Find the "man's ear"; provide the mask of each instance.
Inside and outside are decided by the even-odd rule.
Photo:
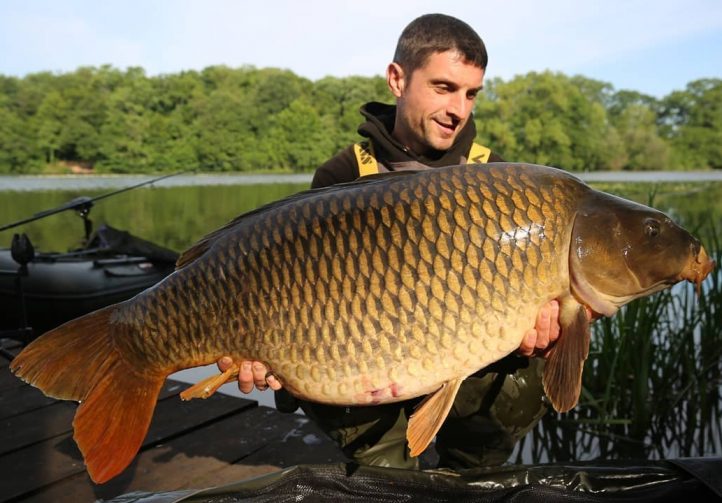
[[[403,95],[406,83],[404,71],[400,65],[394,62],[393,62],[388,65],[386,73],[387,80],[387,84],[392,94],[397,98],[399,98]]]

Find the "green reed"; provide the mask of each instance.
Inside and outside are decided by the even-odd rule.
[[[525,440],[532,444],[519,448],[517,462],[522,461],[522,450],[534,462],[604,459],[656,459],[693,456],[722,455],[722,301],[722,250],[718,231],[712,224],[704,242],[719,267],[705,280],[698,297],[694,286],[688,283],[630,303],[613,317],[599,320],[593,324],[590,353],[584,369],[582,394],[578,406],[567,414],[548,413]]]

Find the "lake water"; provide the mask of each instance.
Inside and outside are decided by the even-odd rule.
[[[97,202],[89,215],[95,224],[105,223],[178,251],[183,250],[209,232],[221,226],[239,214],[307,188],[311,175],[180,175],[137,189],[121,193]],[[667,213],[690,229],[703,229],[711,223],[719,231],[722,227],[722,172],[684,173],[615,173],[581,174],[592,186],[644,203],[654,200],[654,206]],[[59,206],[79,196],[94,197],[153,179],[148,176],[39,177],[19,176],[15,177],[0,177],[0,226],[29,217],[39,212]],[[8,247],[14,232],[25,232],[40,251],[62,251],[79,246],[83,235],[82,221],[76,214],[68,211],[0,233],[0,247]],[[194,382],[217,371],[214,366],[180,372],[173,377],[188,382]],[[272,392],[255,393],[250,397],[272,407]],[[222,388],[224,393],[241,395],[235,386],[227,385]]]
[[[210,231],[224,224],[237,215],[266,203],[305,189],[309,186],[311,175],[193,175],[183,174],[116,195],[97,202],[90,215],[95,224],[106,223],[175,250],[184,249]],[[691,228],[706,220],[722,223],[722,171],[703,172],[583,173],[579,175],[593,186],[647,204],[653,195],[655,206]],[[149,176],[68,176],[62,177],[0,176],[0,226],[29,217],[39,212],[59,206],[79,196],[95,197],[154,179]],[[67,211],[15,229],[0,232],[0,247],[8,247],[14,231],[27,233],[37,248],[46,251],[59,251],[78,246],[82,235],[82,222],[74,213]]]

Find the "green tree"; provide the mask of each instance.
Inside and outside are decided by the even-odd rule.
[[[595,170],[607,168],[609,152],[612,147],[608,141],[610,128],[603,103],[584,94],[582,84],[598,92],[604,86],[598,85],[592,86],[593,82],[579,78],[571,79],[561,74],[531,72],[505,83],[497,79],[490,82],[487,99],[481,99],[476,107],[477,127],[481,140],[488,142],[508,160],[552,165],[571,170]]]
[[[328,132],[323,119],[311,105],[304,99],[300,98],[291,103],[288,107],[276,115],[274,119],[274,125],[270,131],[269,136],[274,139],[275,147],[274,151],[278,167],[289,168],[295,171],[299,171],[315,169],[328,159],[334,152],[334,143]]]
[[[69,161],[75,161],[92,165],[102,159],[101,136],[101,129],[106,120],[112,92],[119,86],[122,73],[107,66],[98,68],[82,67],[70,74],[63,76],[63,95],[68,104],[68,111],[59,156],[63,159]]]
[[[645,105],[634,103],[624,108],[615,119],[616,126],[622,140],[627,161],[622,165],[622,169],[651,170],[663,170],[668,168],[670,156],[670,147],[657,133],[656,113]]]
[[[671,140],[674,161],[677,166],[688,169],[722,168],[722,79],[701,79],[689,83],[684,91],[673,92],[663,100],[660,122],[662,123],[667,136]]]
[[[53,164],[56,160],[56,155],[62,144],[62,139],[64,132],[64,127],[68,112],[68,104],[58,91],[53,90],[46,95],[37,111],[35,118],[37,130],[36,135],[38,148],[44,153],[46,162]]]
[[[636,91],[628,90],[621,90],[612,94],[609,98],[606,106],[610,119],[613,121],[620,117],[627,108],[634,106],[639,107],[643,107],[652,111],[655,115],[659,115],[661,108],[661,103],[654,97]]]
[[[27,120],[19,109],[17,96],[23,83],[19,78],[0,76],[0,173],[28,173],[41,166],[42,160],[37,154],[37,150],[33,144],[33,137],[27,133]]]
[[[358,139],[359,107],[369,101],[393,102],[383,77],[329,77],[313,82],[284,69],[213,66],[203,70],[148,77],[140,67],[122,71],[106,65],[60,74],[40,72],[20,78],[0,76],[0,172],[31,172],[65,160],[95,166],[101,171],[137,172],[197,167],[203,170],[241,171],[275,169],[312,170],[336,152]],[[722,168],[722,91],[719,79],[704,79],[690,83],[685,90],[674,92],[661,101],[629,89],[615,92],[610,84],[582,77],[546,72],[521,75],[507,82],[500,79],[489,80],[474,112],[480,139],[507,159],[555,165],[569,170],[699,168]]]
[[[333,152],[336,153],[350,144],[359,140],[357,129],[363,119],[359,111],[360,107],[369,101],[392,102],[393,98],[388,90],[385,79],[381,77],[362,77],[355,76],[346,78],[326,77],[314,83],[312,102],[313,106],[325,120],[328,127],[327,134],[333,138]]]
[[[244,171],[266,166],[269,162],[267,155],[258,151],[257,135],[252,118],[255,114],[253,110],[253,103],[247,94],[232,88],[221,87],[213,90],[209,96],[199,95],[192,103],[195,118],[192,128],[196,135],[195,148],[197,158],[204,170],[213,171]]]
[[[124,173],[136,171],[147,171],[156,168],[151,164],[152,154],[149,148],[148,141],[151,123],[148,104],[151,96],[151,88],[141,68],[129,68],[126,72],[123,86],[115,89],[108,98],[108,113],[100,131],[101,159],[98,165],[101,171]]]
[[[198,166],[196,143],[197,134],[192,127],[196,114],[192,104],[195,99],[204,93],[203,82],[197,72],[181,72],[180,74],[164,75],[148,80],[151,87],[147,113],[149,122],[147,144],[150,155],[149,163],[159,170],[171,171],[194,168]]]
[[[41,160],[33,156],[37,150],[32,143],[31,139],[25,132],[25,123],[14,113],[7,107],[2,104],[2,96],[0,96],[0,173],[22,174],[31,172],[40,168]]]

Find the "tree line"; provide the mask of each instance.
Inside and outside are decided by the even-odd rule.
[[[149,77],[142,68],[132,67],[125,70],[104,66],[80,68],[68,73],[40,72],[20,78],[0,75],[0,174],[42,173],[77,166],[113,173],[157,172],[193,169],[210,172],[231,171],[312,171],[339,150],[359,139],[356,130],[362,119],[357,109],[367,101],[393,102],[383,77],[327,77],[313,82],[284,69],[212,66],[204,69]],[[722,79],[698,79],[660,99],[634,91],[614,89],[609,83],[551,72],[532,72],[509,80],[491,79],[477,101],[474,114],[479,142],[489,146],[507,160],[539,163],[576,171],[613,170],[678,170],[722,168]]]

